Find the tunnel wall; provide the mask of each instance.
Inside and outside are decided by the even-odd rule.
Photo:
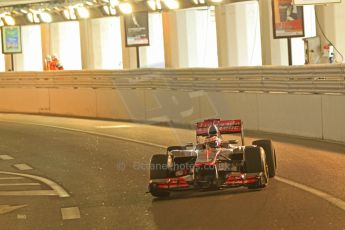
[[[345,96],[333,95],[302,95],[276,94],[197,92],[186,92],[167,90],[138,90],[84,89],[0,89],[0,112],[7,112],[48,114],[99,118],[147,121],[152,123],[163,122],[171,122],[181,124],[192,124],[202,119],[213,117],[219,117],[224,119],[235,118],[243,118],[246,129],[286,134],[345,142]]]

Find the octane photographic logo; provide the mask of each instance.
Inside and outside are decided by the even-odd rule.
[[[145,163],[137,161],[130,164],[127,163],[123,161],[118,161],[115,166],[117,171],[121,172],[125,172],[128,169],[139,171],[158,170],[170,170],[175,172],[180,171],[185,171],[192,172],[194,169],[194,164],[185,164],[177,165],[177,164],[173,166],[172,167],[167,164],[155,164]],[[212,165],[204,164],[206,165],[202,165],[202,167],[197,167],[197,170],[201,170],[205,171],[210,170],[214,171],[214,166]]]
[[[129,165],[126,162],[122,161],[118,161],[115,165],[117,171],[121,172],[125,172],[128,169],[133,169],[139,171],[146,171],[151,169],[162,170],[166,170],[168,169],[168,165],[166,164],[154,164],[152,165],[148,163],[136,162],[134,162]]]

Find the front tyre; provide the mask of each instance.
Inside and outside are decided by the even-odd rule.
[[[159,179],[164,179],[168,178],[168,172],[167,168],[168,156],[165,154],[156,154],[158,155],[153,155],[150,162],[150,180]],[[149,191],[153,196],[158,197],[168,197],[170,194],[170,192],[157,188],[154,184],[150,184],[149,187]]]
[[[264,149],[260,147],[254,146],[247,146],[245,149],[245,169],[246,173],[256,173],[261,175],[259,179],[256,183],[248,185],[249,190],[250,189],[260,189],[265,187],[268,183],[268,167],[266,163],[266,158]]]
[[[269,177],[272,178],[276,175],[276,168],[277,166],[276,161],[276,157],[275,150],[273,146],[273,144],[271,140],[256,140],[258,141],[253,141],[253,143],[252,144],[263,148],[265,152],[266,156],[267,163],[268,167]]]

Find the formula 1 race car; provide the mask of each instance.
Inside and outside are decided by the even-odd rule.
[[[243,125],[241,120],[231,120],[210,119],[196,123],[196,144],[188,144],[184,146],[169,146],[165,154],[158,154],[152,156],[150,164],[150,171],[149,192],[156,197],[168,197],[172,191],[197,190],[214,190],[244,186],[250,189],[260,189],[265,187],[268,183],[269,178],[274,177],[276,172],[276,159],[275,150],[271,140],[256,140],[250,145],[245,146],[244,142]],[[241,133],[241,145],[238,145],[238,140],[223,140],[221,135],[228,134],[236,134]]]

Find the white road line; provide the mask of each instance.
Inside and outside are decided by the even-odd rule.
[[[59,185],[53,181],[49,180],[49,179],[38,176],[26,174],[17,173],[0,171],[0,174],[10,175],[15,176],[19,176],[36,180],[47,185],[48,186],[53,190],[54,190],[55,195],[57,195],[62,198],[70,197],[70,195]]]
[[[287,184],[305,191],[314,195],[318,197],[327,201],[336,206],[344,211],[345,211],[345,201],[342,200],[324,192],[320,191],[316,189],[299,183],[283,178],[276,176],[275,179],[279,181]]]
[[[9,183],[7,184],[0,184],[1,187],[10,186],[38,186],[41,184],[37,183]]]
[[[15,206],[7,205],[0,205],[0,214],[5,214],[13,211],[27,206],[28,205],[19,205]]]
[[[121,136],[110,135],[102,133],[77,129],[64,127],[49,125],[42,124],[31,122],[20,122],[4,120],[2,120],[0,121],[11,123],[29,125],[34,125],[44,127],[55,128],[64,130],[77,132],[94,135],[106,137],[113,138],[124,141],[132,142],[134,143],[146,145],[155,147],[160,148],[166,149],[167,147],[168,146],[153,143],[137,140],[129,138],[119,137]]]
[[[24,124],[28,124],[40,126],[45,127],[55,128],[65,130],[78,132],[88,134],[102,136],[135,143],[155,147],[166,149],[168,147],[167,146],[138,140],[116,136],[90,131],[81,130],[79,129],[69,128],[58,126],[48,125],[30,122],[21,122],[2,120],[2,121],[11,123]],[[317,196],[322,199],[323,199],[340,208],[344,211],[345,211],[345,201],[331,195],[305,185],[297,183],[293,181],[282,178],[277,176],[276,179],[281,182],[300,189],[304,191]]]
[[[0,155],[0,159],[3,160],[13,160],[14,158],[8,155]]]
[[[24,214],[18,214],[17,217],[18,220],[26,220],[27,218],[28,217]]]
[[[24,179],[26,178],[20,177],[0,177],[0,180],[17,180]]]
[[[18,170],[22,170],[22,171],[26,170],[30,170],[34,169],[30,166],[26,164],[14,164],[13,166],[17,168]]]
[[[102,129],[106,129],[121,128],[129,128],[133,126],[127,125],[110,125],[108,126],[96,126],[96,128]]]
[[[58,194],[53,190],[33,190],[29,191],[0,191],[0,196],[57,196]]]
[[[64,220],[78,219],[82,218],[80,216],[80,211],[78,207],[71,207],[69,208],[61,208],[62,218]]]

